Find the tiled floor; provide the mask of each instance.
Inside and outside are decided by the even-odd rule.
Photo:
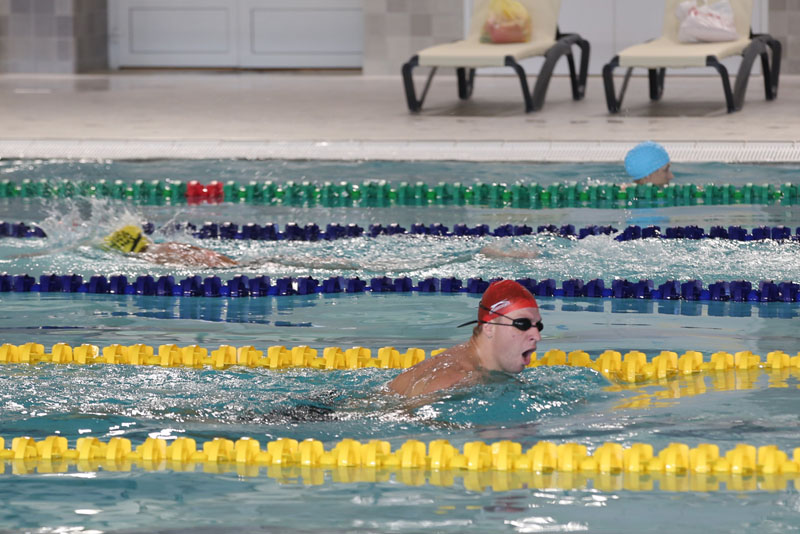
[[[743,111],[726,114],[719,77],[667,76],[663,101],[652,103],[648,100],[646,77],[632,78],[622,114],[608,115],[600,77],[591,78],[584,101],[571,101],[568,77],[553,78],[543,111],[525,115],[518,82],[514,77],[478,76],[471,101],[458,101],[454,77],[442,75],[435,78],[422,113],[408,114],[400,77],[371,77],[348,73],[260,73],[126,72],[108,75],[46,76],[0,75],[0,157],[228,157],[558,160],[617,160],[631,144],[647,138],[667,142],[676,160],[800,161],[800,76],[783,76],[777,101],[765,102],[761,77],[752,77]]]

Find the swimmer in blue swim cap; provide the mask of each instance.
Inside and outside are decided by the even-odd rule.
[[[141,255],[142,258],[157,264],[172,264],[212,268],[237,266],[238,262],[218,252],[185,243],[176,242],[154,243],[145,236],[141,228],[135,225],[127,225],[113,232],[104,238],[102,248],[127,253]]]
[[[666,185],[675,177],[670,169],[670,159],[668,154],[662,145],[651,141],[645,141],[637,145],[628,152],[624,162],[626,171],[634,180],[635,184],[641,184]]]

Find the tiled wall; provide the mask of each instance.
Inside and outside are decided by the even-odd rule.
[[[0,0],[0,72],[28,72],[71,73],[106,69],[108,65],[107,0]],[[363,72],[367,75],[399,74],[401,65],[417,51],[429,45],[461,39],[464,33],[464,0],[364,0],[364,33]],[[783,49],[782,73],[800,75],[800,0],[769,0],[769,32],[781,41]]]
[[[800,74],[800,0],[769,0],[769,33],[781,42],[784,59],[781,68],[781,73]]]
[[[71,73],[107,69],[107,0],[0,0],[0,72],[41,73]]]
[[[464,32],[464,0],[364,0],[364,28],[363,73],[367,75],[383,75],[388,74],[399,75],[401,67],[414,53],[421,49],[434,44],[448,42],[463,38]]]

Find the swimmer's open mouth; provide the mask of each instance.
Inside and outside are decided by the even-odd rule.
[[[531,362],[530,361],[531,357],[535,349],[531,349],[524,351],[522,354],[523,361],[524,361],[526,365]]]

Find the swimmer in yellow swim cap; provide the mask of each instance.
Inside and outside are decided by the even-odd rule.
[[[125,253],[134,253],[149,261],[159,264],[174,264],[198,267],[205,267],[212,268],[237,266],[238,262],[218,252],[185,243],[176,242],[154,243],[144,235],[142,229],[134,225],[127,225],[113,232],[104,239],[103,249],[115,250]]]
[[[141,229],[134,225],[127,225],[113,232],[104,239],[104,248],[109,249],[114,249],[126,253],[140,253],[147,249],[150,242],[144,235]]]

